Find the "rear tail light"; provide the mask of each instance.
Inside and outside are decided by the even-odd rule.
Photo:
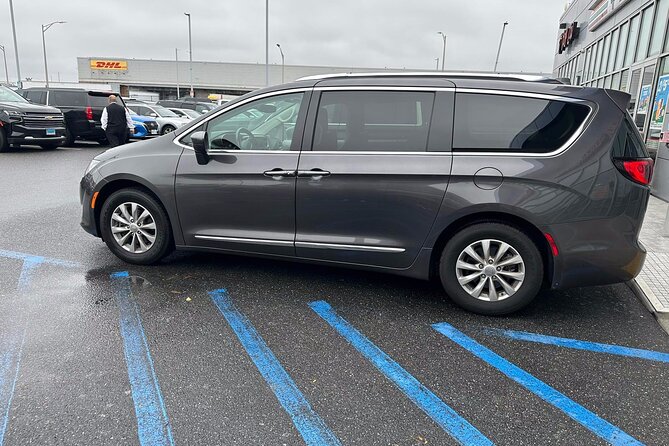
[[[93,107],[90,106],[86,107],[86,116],[88,120],[93,120],[93,113],[92,108]]]
[[[652,178],[653,166],[654,164],[652,158],[645,158],[641,159],[635,159],[631,160],[619,159],[615,160],[616,166],[621,173],[636,183],[643,185],[649,185]]]

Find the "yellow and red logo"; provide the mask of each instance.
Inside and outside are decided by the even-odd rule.
[[[104,70],[120,70],[127,71],[128,67],[127,61],[100,60],[91,60],[90,65],[91,69]]]

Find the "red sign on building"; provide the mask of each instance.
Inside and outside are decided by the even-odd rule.
[[[578,23],[574,22],[567,26],[567,28],[562,33],[559,38],[559,42],[558,51],[561,55],[571,44],[578,36],[579,32]]]

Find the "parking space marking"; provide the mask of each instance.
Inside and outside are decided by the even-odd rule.
[[[339,440],[315,411],[311,407],[309,403],[248,319],[237,310],[233,304],[225,289],[219,289],[209,293],[213,301],[232,329],[255,365],[276,396],[281,405],[291,418],[295,426],[307,445],[318,446],[341,445]]]
[[[315,312],[343,337],[359,352],[366,358],[388,379],[394,384],[414,403],[460,444],[476,446],[483,445],[492,445],[493,443],[465,419],[433,393],[402,367],[368,339],[347,321],[337,314],[326,301],[317,301],[309,304],[310,308]]]
[[[18,287],[19,291],[26,291],[31,281],[36,268],[42,264],[46,264],[72,268],[80,267],[80,264],[64,260],[39,256],[18,252],[6,250],[0,250],[0,257],[21,260],[24,262],[18,282]]]
[[[125,272],[111,273],[112,288],[118,305],[120,316],[120,329],[123,340],[125,357],[137,422],[139,442],[143,446],[174,445],[171,427],[151,356],[138,307],[132,296],[129,274]]]
[[[643,445],[639,441],[582,406],[547,384],[472,339],[449,324],[444,322],[431,325],[435,330],[448,338],[491,366],[495,368],[520,385],[563,412],[568,416],[610,444],[617,446],[622,445]]]
[[[481,331],[488,335],[499,337],[503,337],[515,340],[552,345],[573,349],[630,357],[660,362],[669,363],[669,353],[665,353],[656,351],[632,348],[609,344],[597,343],[567,338],[555,337],[527,332],[492,328],[486,328]]]
[[[9,414],[19,374],[23,348],[25,337],[25,331],[24,329],[19,341],[14,343],[10,342],[5,348],[4,352],[0,353],[0,417],[0,446],[2,446],[4,441],[4,437],[9,421]]]

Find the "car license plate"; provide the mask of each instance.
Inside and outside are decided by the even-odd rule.
[[[156,130],[150,130],[150,134],[158,134],[158,131]]]
[[[49,136],[55,136],[56,134],[56,130],[54,129],[46,129],[46,135]]]

